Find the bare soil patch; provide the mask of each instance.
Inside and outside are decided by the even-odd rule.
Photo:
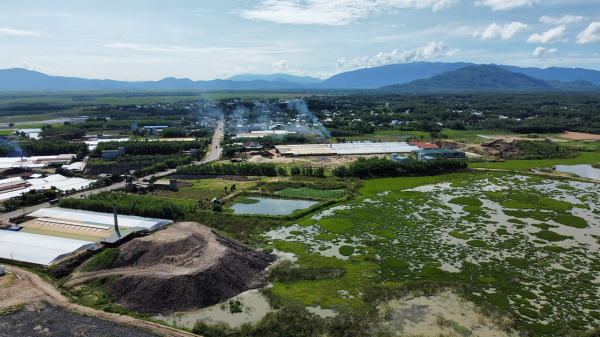
[[[573,140],[600,140],[600,135],[589,134],[585,133],[571,132],[565,132],[567,133],[559,136],[559,137],[564,139]]]
[[[253,250],[205,226],[195,223],[188,222],[175,224],[153,235],[132,240],[119,248],[119,254],[111,269],[93,272],[77,273],[65,285],[70,286],[92,278],[97,278],[113,275],[121,275],[108,288],[115,302],[130,310],[154,313],[168,313],[198,310],[221,302],[248,290],[267,285],[265,268],[276,258],[260,250]]]

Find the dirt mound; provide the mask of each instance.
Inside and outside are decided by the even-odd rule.
[[[438,146],[441,149],[450,149],[454,150],[458,148],[459,146],[460,145],[454,142],[442,140],[439,140],[434,143],[434,144]]]
[[[106,288],[111,294],[115,302],[131,310],[153,313],[168,313],[196,310],[216,304],[250,289],[267,285],[265,268],[275,260],[274,256],[258,250],[253,250],[207,227],[194,223],[177,223],[153,235],[135,239],[123,245],[119,250],[119,254],[112,269],[91,273],[94,278],[117,274],[122,275]],[[86,272],[78,275],[86,279]]]
[[[482,144],[481,145],[488,154],[502,158],[508,159],[522,155],[523,151],[516,146],[517,140],[513,140],[512,142],[505,142],[499,139],[488,143]]]

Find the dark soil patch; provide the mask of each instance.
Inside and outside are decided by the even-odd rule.
[[[156,337],[156,334],[135,328],[88,316],[80,315],[60,309],[44,302],[30,303],[12,315],[0,316],[0,336],[59,336],[118,337],[122,336],[137,337]]]

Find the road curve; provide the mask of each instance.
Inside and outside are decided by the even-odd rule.
[[[119,323],[137,327],[141,329],[160,334],[166,337],[198,337],[198,335],[159,324],[138,319],[132,317],[115,314],[93,309],[88,307],[78,305],[73,303],[59,292],[54,286],[43,280],[38,276],[28,271],[16,267],[6,266],[6,270],[15,274],[29,281],[34,285],[36,289],[43,293],[39,300],[44,300],[70,311]]]

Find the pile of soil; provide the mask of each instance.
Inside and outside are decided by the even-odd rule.
[[[441,149],[450,149],[454,150],[458,148],[459,148],[459,144],[458,144],[454,142],[443,140],[439,140],[434,143],[436,145]]]
[[[502,140],[494,140],[494,141],[487,143],[481,145],[486,152],[491,155],[502,158],[509,159],[513,157],[522,156],[523,151],[516,146],[517,140],[513,140],[512,142],[505,142]]]
[[[253,250],[203,225],[188,222],[171,225],[167,229],[146,237],[137,238],[120,247],[118,256],[111,269],[91,273],[94,278],[117,274],[122,275],[106,288],[116,303],[128,309],[142,312],[167,314],[184,311],[192,311],[217,304],[248,290],[267,285],[265,268],[275,260],[274,256],[259,250]],[[84,278],[86,273],[80,273]]]

